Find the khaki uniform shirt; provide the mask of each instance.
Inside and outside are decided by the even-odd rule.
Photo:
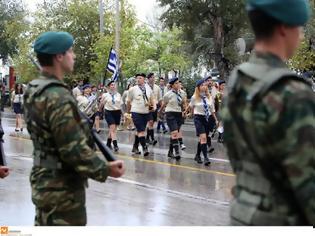
[[[129,90],[127,101],[128,100],[131,104],[131,112],[133,112],[141,114],[147,114],[149,113],[149,109],[150,101],[152,101],[154,99],[152,90],[151,89],[148,85],[145,85],[146,92],[146,96],[145,97],[142,91],[139,87],[138,85],[133,87]]]
[[[201,98],[197,99],[196,98],[195,96],[192,96],[190,102],[189,106],[194,109],[193,112],[194,114],[199,115],[205,115],[205,111],[202,99]],[[211,95],[209,100],[209,98],[206,98],[206,101],[209,107],[209,111],[212,115],[215,112],[214,105]]]
[[[182,100],[179,104],[179,102],[177,96],[173,90],[169,90],[165,95],[164,94],[163,101],[166,105],[165,112],[182,112],[183,96],[182,98],[181,96]]]
[[[101,103],[105,104],[104,109],[105,107],[105,110],[113,111],[116,110],[121,110],[122,101],[122,97],[121,97],[120,93],[116,92],[114,95],[114,98],[113,98],[111,93],[107,93],[103,94],[101,99]],[[114,104],[113,102],[114,99]]]

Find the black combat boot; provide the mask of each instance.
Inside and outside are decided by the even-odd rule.
[[[174,158],[173,149],[172,139],[170,137],[170,142],[169,146],[168,157],[170,158]]]
[[[157,141],[154,136],[154,129],[150,129],[150,136],[152,141],[152,145],[155,146],[157,143]]]
[[[219,133],[218,139],[218,143],[223,143],[223,133]]]
[[[198,164],[202,164],[203,163],[200,155],[199,156],[197,155],[196,154],[194,159]]]
[[[106,146],[111,149],[112,149],[112,148],[111,144],[112,140],[113,139],[109,138],[108,137]]]
[[[146,136],[145,140],[147,144],[150,144],[150,138],[149,140],[150,134],[149,135],[149,130],[147,127],[146,132]]]
[[[204,164],[205,166],[209,166],[210,165],[210,161],[207,155],[207,144],[205,143],[206,144],[201,144],[201,149],[204,156]]]
[[[113,140],[114,150],[116,152],[120,151],[119,150],[117,143],[117,140]]]
[[[136,134],[135,136],[135,141],[132,149],[132,153],[133,153],[137,155],[141,154],[141,153],[138,148],[139,144],[139,138]]]
[[[176,160],[180,160],[181,159],[180,152],[179,148],[180,148],[179,144],[178,139],[173,139],[172,142],[175,152],[175,158]]]
[[[207,139],[208,152],[211,153],[215,152],[214,151],[214,147],[213,149],[211,142],[211,137],[208,136]]]
[[[148,146],[147,148],[145,137],[139,137],[139,141],[142,147],[143,151],[143,156],[148,156],[149,155]]]
[[[133,146],[132,150],[132,154],[133,153],[137,155],[140,155],[141,153],[139,150],[139,148],[135,146]]]
[[[197,147],[197,152],[195,158],[194,159],[198,164],[202,164],[203,163],[200,155],[201,153],[201,145],[199,141]]]

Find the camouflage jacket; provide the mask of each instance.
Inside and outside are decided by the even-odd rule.
[[[109,169],[105,162],[96,155],[94,143],[87,120],[81,119],[76,102],[71,92],[64,83],[53,76],[46,74],[41,74],[40,81],[36,80],[30,82],[24,95],[25,121],[33,143],[34,149],[33,153],[34,159],[34,164],[31,172],[30,179],[32,190],[32,200],[37,207],[51,209],[51,207],[57,207],[61,210],[68,210],[74,202],[85,204],[85,188],[88,177],[104,183],[109,173]],[[49,81],[50,85],[43,90],[39,84],[44,83]]]
[[[225,141],[230,161],[233,169],[236,174],[236,185],[232,191],[235,198],[231,206],[231,225],[284,225],[315,224],[315,96],[309,85],[294,76],[285,76],[276,82],[262,95],[256,100],[251,100],[249,95],[255,88],[254,84],[257,79],[241,71],[237,68],[230,79],[227,89],[227,95],[224,99],[224,104],[222,112],[225,130]],[[252,71],[252,74],[258,73],[257,77],[261,76],[261,81],[268,80],[266,76],[268,72],[281,68],[288,70],[285,64],[277,57],[271,54],[263,54],[253,53],[248,64],[266,69],[262,71]],[[276,178],[268,178],[272,175]],[[258,90],[258,94],[262,91]]]

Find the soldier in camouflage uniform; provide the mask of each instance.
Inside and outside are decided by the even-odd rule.
[[[288,69],[285,63],[292,56],[299,44],[301,38],[301,28],[307,21],[310,15],[309,2],[305,0],[248,0],[247,7],[249,16],[256,38],[254,50],[248,62],[239,66],[230,77],[222,114],[224,118],[225,136],[225,141],[232,167],[236,175],[236,185],[232,191],[235,198],[231,206],[231,225],[315,225],[315,219],[315,96],[309,85]]]
[[[65,32],[47,32],[40,35],[35,41],[34,50],[42,69],[40,77],[30,82],[24,96],[25,119],[34,147],[34,162],[30,177],[32,192],[32,200],[36,207],[35,225],[45,226],[50,225],[86,225],[85,189],[89,177],[97,181],[104,182],[108,176],[119,177],[124,174],[124,162],[116,161],[106,164],[95,152],[95,146],[88,123],[80,114],[75,99],[67,86],[63,81],[64,74],[72,72],[75,56],[72,49],[73,37]]]

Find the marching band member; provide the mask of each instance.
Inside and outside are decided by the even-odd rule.
[[[109,132],[107,142],[107,146],[112,149],[111,143],[113,143],[114,149],[116,153],[119,149],[117,142],[117,127],[120,123],[121,115],[121,111],[122,99],[120,93],[117,92],[116,85],[114,81],[109,81],[107,85],[108,91],[108,92],[103,94],[101,100],[100,105],[101,103],[101,108],[104,107],[105,109],[105,119],[107,123],[109,128]]]
[[[215,108],[217,113],[219,114],[220,109],[221,111],[223,96],[224,96],[225,82],[224,80],[221,80],[217,83],[219,84],[219,88],[217,93],[215,97]],[[219,143],[223,143],[224,141],[223,139],[224,129],[223,125],[221,121],[221,117],[219,115],[219,125],[218,130],[217,128],[219,134],[218,141]]]
[[[158,111],[160,110],[162,101],[164,96],[167,92],[168,90],[166,86],[165,85],[165,81],[163,77],[160,77],[159,82],[160,93],[160,97],[161,101],[158,104]],[[167,134],[167,130],[165,126],[165,112],[159,113],[160,115],[158,116],[157,133],[160,133],[160,128],[162,127],[164,135],[166,132]]]
[[[153,111],[150,112],[150,115],[148,123],[147,134],[147,138],[146,136],[147,143],[154,145],[158,142],[157,141],[154,137],[154,123],[157,122],[157,111],[158,105],[161,100],[160,94],[160,90],[159,86],[155,84],[155,78],[154,73],[149,73],[147,77],[148,81],[148,83],[147,83],[150,87],[153,93],[154,98]],[[151,137],[151,141],[150,139]]]
[[[154,108],[154,96],[152,91],[150,87],[145,84],[145,80],[146,74],[136,74],[137,85],[131,88],[128,93],[127,112],[131,112],[133,121],[136,129],[135,141],[133,147],[132,152],[136,154],[140,154],[138,147],[140,142],[143,149],[143,156],[149,156],[148,148],[146,144],[145,136],[145,132],[146,126],[148,122],[150,114],[149,114]]]
[[[164,108],[165,108],[167,124],[169,128],[171,135],[170,144],[168,153],[168,157],[174,158],[177,160],[181,159],[180,153],[179,136],[179,132],[180,128],[183,123],[184,110],[183,109],[183,98],[180,93],[180,89],[179,78],[175,77],[169,80],[170,87],[171,89],[165,94],[163,98],[163,102],[159,113],[163,112]],[[173,150],[175,150],[175,155],[173,154]]]
[[[197,153],[195,157],[195,161],[200,164],[202,163],[201,157],[200,155],[202,151],[204,158],[204,165],[208,166],[211,163],[207,155],[207,145],[210,131],[214,128],[215,124],[219,124],[216,117],[213,101],[208,89],[207,82],[203,79],[196,81],[196,86],[194,94],[191,99],[189,106],[193,112],[194,116],[194,122],[196,130],[196,133],[199,138],[197,149]],[[211,144],[211,138],[210,141]]]
[[[95,123],[95,119],[97,115],[98,110],[97,97],[93,95],[91,95],[91,86],[90,84],[86,84],[82,86],[82,90],[83,90],[82,94],[77,96],[78,105],[79,109],[87,115],[90,120],[92,120],[93,124]],[[97,133],[101,132],[100,131],[99,128],[98,126]]]

